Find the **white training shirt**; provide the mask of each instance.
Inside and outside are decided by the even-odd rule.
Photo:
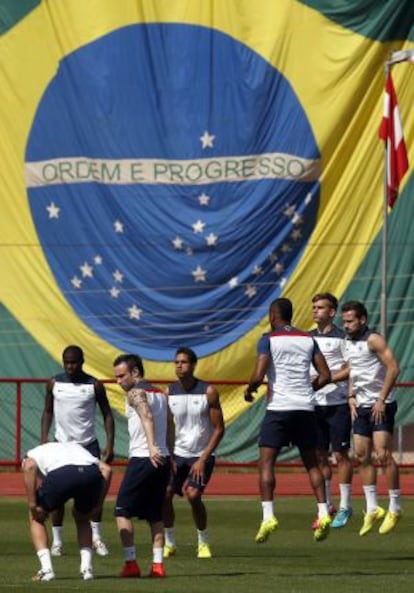
[[[185,458],[200,457],[210,441],[214,428],[210,419],[210,410],[208,401],[207,390],[209,384],[199,379],[190,392],[186,392],[179,380],[168,387],[168,400],[169,406],[174,418],[175,426],[175,441],[174,454]]]
[[[145,390],[147,395],[147,400],[152,412],[154,426],[155,442],[160,451],[161,455],[166,456],[170,455],[167,446],[167,421],[168,409],[167,396],[155,387],[147,382],[143,381],[136,385],[136,388]],[[126,406],[125,411],[127,419],[130,440],[129,451],[129,457],[149,457],[149,450],[146,435],[139,416],[136,410],[130,406],[126,396]]]
[[[343,368],[345,362],[343,354],[343,344],[345,337],[345,332],[334,324],[332,328],[328,333],[321,333],[316,329],[311,331],[311,335],[315,338],[331,372],[336,372]],[[329,383],[314,393],[314,398],[315,404],[319,406],[336,405],[347,403],[348,389],[348,385],[347,381],[336,383]],[[316,374],[312,365],[311,376]]]
[[[310,411],[314,410],[313,388],[311,383],[310,370],[314,354],[319,352],[319,347],[313,337],[307,332],[289,326],[285,326],[262,336],[258,344],[258,354],[267,354],[271,357],[267,371],[268,385],[268,398],[267,411],[290,411],[301,410]]]
[[[355,339],[347,337],[343,345],[343,352],[345,360],[349,363],[350,371],[350,378],[353,388],[353,393],[356,395],[357,405],[364,407],[371,407],[377,400],[384,383],[386,368],[375,353],[370,350],[367,342],[370,335],[377,332],[372,331],[367,328],[362,334]],[[396,399],[392,390],[387,398],[386,403],[390,403]]]
[[[77,443],[71,442],[66,443],[50,442],[38,446],[28,451],[26,456],[35,460],[41,474],[45,476],[52,471],[68,465],[85,466],[99,464],[99,460],[83,447]]]
[[[96,413],[95,379],[91,376],[84,373],[81,382],[77,383],[72,382],[67,375],[64,373],[55,377],[55,381],[53,386],[55,438],[58,442],[76,442],[82,445],[87,445],[93,442],[97,439],[95,431]]]

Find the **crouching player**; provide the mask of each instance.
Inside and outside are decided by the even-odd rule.
[[[74,502],[72,513],[76,524],[80,554],[80,573],[84,580],[93,580],[92,559],[92,533],[89,520],[91,515],[102,503],[109,486],[112,472],[110,467],[95,457],[79,444],[72,442],[63,443],[52,442],[40,445],[28,451],[22,463],[23,473],[29,511],[29,524],[32,541],[41,565],[40,569],[33,578],[34,581],[52,581],[55,577],[48,542],[48,535],[45,523],[49,513],[72,498]]]

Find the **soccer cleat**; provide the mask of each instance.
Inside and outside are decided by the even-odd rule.
[[[122,578],[138,578],[141,576],[141,572],[139,567],[136,561],[132,560],[133,561],[126,561],[119,575]]]
[[[370,532],[373,528],[376,522],[384,518],[386,513],[384,509],[378,506],[376,510],[372,512],[368,512],[364,514],[364,519],[363,524],[359,532],[359,536],[364,536]]]
[[[201,559],[205,559],[212,558],[212,554],[211,549],[208,543],[201,543],[198,545],[197,558]]]
[[[86,568],[82,570],[81,571],[81,575],[84,581],[93,580],[94,578],[93,573],[91,568]]]
[[[318,519],[318,523],[316,528],[314,531],[314,540],[318,542],[326,539],[329,533],[330,528],[332,520],[330,515],[328,514],[323,516]]]
[[[151,578],[164,578],[167,576],[165,570],[164,565],[161,563],[152,563],[149,575],[147,575]]]
[[[32,578],[33,583],[34,582],[47,582],[55,579],[55,573],[51,570],[47,570],[47,571],[40,569]]]
[[[93,549],[95,550],[96,554],[102,557],[108,556],[109,554],[108,548],[102,540],[98,539],[93,542]]]
[[[385,535],[391,532],[395,527],[400,519],[402,515],[401,509],[400,511],[389,511],[387,512],[383,521],[379,529],[379,534]]]
[[[63,548],[62,544],[52,544],[51,549],[51,555],[55,557],[58,557],[62,556],[63,552]]]
[[[352,508],[348,508],[350,509],[339,509],[339,510],[333,520],[331,526],[333,528],[341,528],[345,526],[352,515]]]
[[[171,544],[166,544],[164,545],[163,554],[163,558],[167,559],[175,555],[177,550],[176,546]]]
[[[278,521],[276,517],[273,516],[267,520],[263,520],[255,537],[255,543],[264,543],[268,538],[270,534],[278,528]]]
[[[333,518],[337,512],[337,510],[335,506],[331,504],[330,504],[328,508],[328,511],[331,518]],[[318,527],[318,516],[316,516],[312,524],[312,530],[315,531]]]

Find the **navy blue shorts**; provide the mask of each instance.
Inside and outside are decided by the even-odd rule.
[[[329,451],[331,446],[332,452],[340,452],[347,451],[350,447],[351,430],[352,426],[351,415],[349,405],[346,403],[337,405],[323,406],[316,406],[315,411],[317,422],[318,439],[317,444],[318,448],[322,450]]]
[[[115,517],[123,517],[130,518],[135,517],[152,522],[157,522],[162,520],[162,508],[165,496],[166,489],[170,478],[170,461],[167,457],[164,463],[156,468],[152,464],[149,458],[136,458],[134,457],[129,460],[122,483],[119,490],[114,511]]]
[[[266,411],[262,424],[259,437],[259,447],[267,447],[279,450],[284,446],[295,445],[302,450],[316,449],[317,438],[316,414],[312,411],[294,410],[296,411]]]
[[[104,480],[97,465],[83,466],[68,465],[50,472],[44,478],[41,485],[37,490],[37,504],[47,511],[50,511],[62,507],[69,499],[74,498],[74,508],[82,514],[87,514],[97,505],[103,488]]]
[[[186,481],[187,485],[197,489],[203,492],[209,481],[213,472],[215,462],[215,458],[212,454],[205,462],[203,480],[200,482],[194,479],[190,473],[191,467],[199,458],[195,457],[187,458],[178,456],[174,456],[174,460],[176,464],[177,468],[176,474],[172,475],[170,480],[170,484],[173,488],[175,494],[183,496],[183,486]]]
[[[354,434],[368,437],[372,437],[373,432],[384,431],[393,434],[393,432],[395,421],[395,417],[397,410],[397,402],[395,401],[387,405],[386,403],[384,417],[382,423],[375,423],[372,417],[372,407],[365,407],[359,406],[357,409],[358,416],[353,423],[353,430]]]

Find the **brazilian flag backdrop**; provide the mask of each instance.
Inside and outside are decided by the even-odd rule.
[[[378,325],[381,284],[381,230],[383,222],[383,146],[377,138],[383,107],[384,65],[390,51],[411,48],[414,36],[414,3],[410,0],[79,0],[0,0],[0,193],[2,209],[0,220],[0,371],[3,376],[43,377],[58,371],[62,349],[71,342],[83,346],[89,373],[110,378],[112,359],[121,351],[137,352],[144,358],[147,378],[172,380],[174,349],[185,344],[200,356],[198,374],[207,379],[247,380],[254,360],[257,340],[267,328],[268,303],[281,294],[294,300],[296,326],[311,327],[310,298],[317,291],[332,291],[340,298],[362,298],[370,309],[370,325]],[[404,179],[399,198],[390,216],[388,257],[389,338],[402,366],[401,380],[413,380],[413,234],[414,186],[411,167]],[[222,388],[227,433],[219,452],[223,459],[243,461],[255,458],[258,425],[263,412],[263,399],[250,408],[242,401],[240,388]],[[392,70],[410,159],[414,163],[414,66],[404,62]],[[400,422],[413,421],[407,397],[400,407]],[[111,389],[111,404],[122,413],[122,395]],[[29,445],[38,433],[38,425],[25,428]],[[33,407],[42,409],[41,396]]]

